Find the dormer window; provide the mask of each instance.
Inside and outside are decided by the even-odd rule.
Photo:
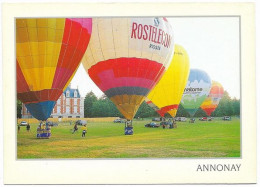
[[[70,95],[70,93],[68,89],[66,92],[66,97],[69,97]]]
[[[76,99],[77,95],[77,91],[74,91],[74,96]]]

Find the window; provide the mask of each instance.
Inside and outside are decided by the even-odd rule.
[[[61,109],[60,106],[57,106],[57,113],[60,114],[61,113]]]
[[[74,105],[77,105],[77,99],[74,99]]]
[[[65,100],[67,106],[68,105],[70,104],[70,98],[66,98],[66,102]]]
[[[77,113],[77,106],[74,106],[74,113]]]
[[[68,106],[66,106],[66,113],[70,113],[70,107]]]
[[[76,116],[76,118],[80,118],[80,116]]]
[[[66,92],[66,97],[69,97],[70,95],[70,93],[68,89]]]
[[[61,99],[58,99],[57,102],[58,105],[60,105],[61,101]]]
[[[77,91],[75,89],[74,93],[74,97],[77,97]]]

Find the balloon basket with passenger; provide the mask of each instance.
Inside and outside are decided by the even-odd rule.
[[[51,128],[45,120],[44,122],[40,122],[40,123],[37,129],[37,139],[49,139],[51,136]]]
[[[133,135],[133,129],[132,120],[127,120],[125,123],[125,135]]]

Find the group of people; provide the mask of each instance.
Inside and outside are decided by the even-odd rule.
[[[43,123],[45,122],[40,122],[39,127],[38,125],[37,131],[42,130],[51,130],[51,126],[47,123],[49,122]]]
[[[85,137],[87,132],[87,128],[86,124],[84,124],[81,129],[82,131],[82,137]],[[73,134],[78,131],[78,127],[77,123],[75,123],[72,134]]]
[[[169,119],[166,123],[166,121],[164,118],[162,123],[161,121],[161,124],[164,130],[167,126],[169,129],[176,128],[177,128],[176,121],[173,119]]]

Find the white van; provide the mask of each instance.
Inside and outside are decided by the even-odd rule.
[[[188,119],[185,117],[176,117],[176,119],[175,117],[176,121],[179,121],[184,122]]]

